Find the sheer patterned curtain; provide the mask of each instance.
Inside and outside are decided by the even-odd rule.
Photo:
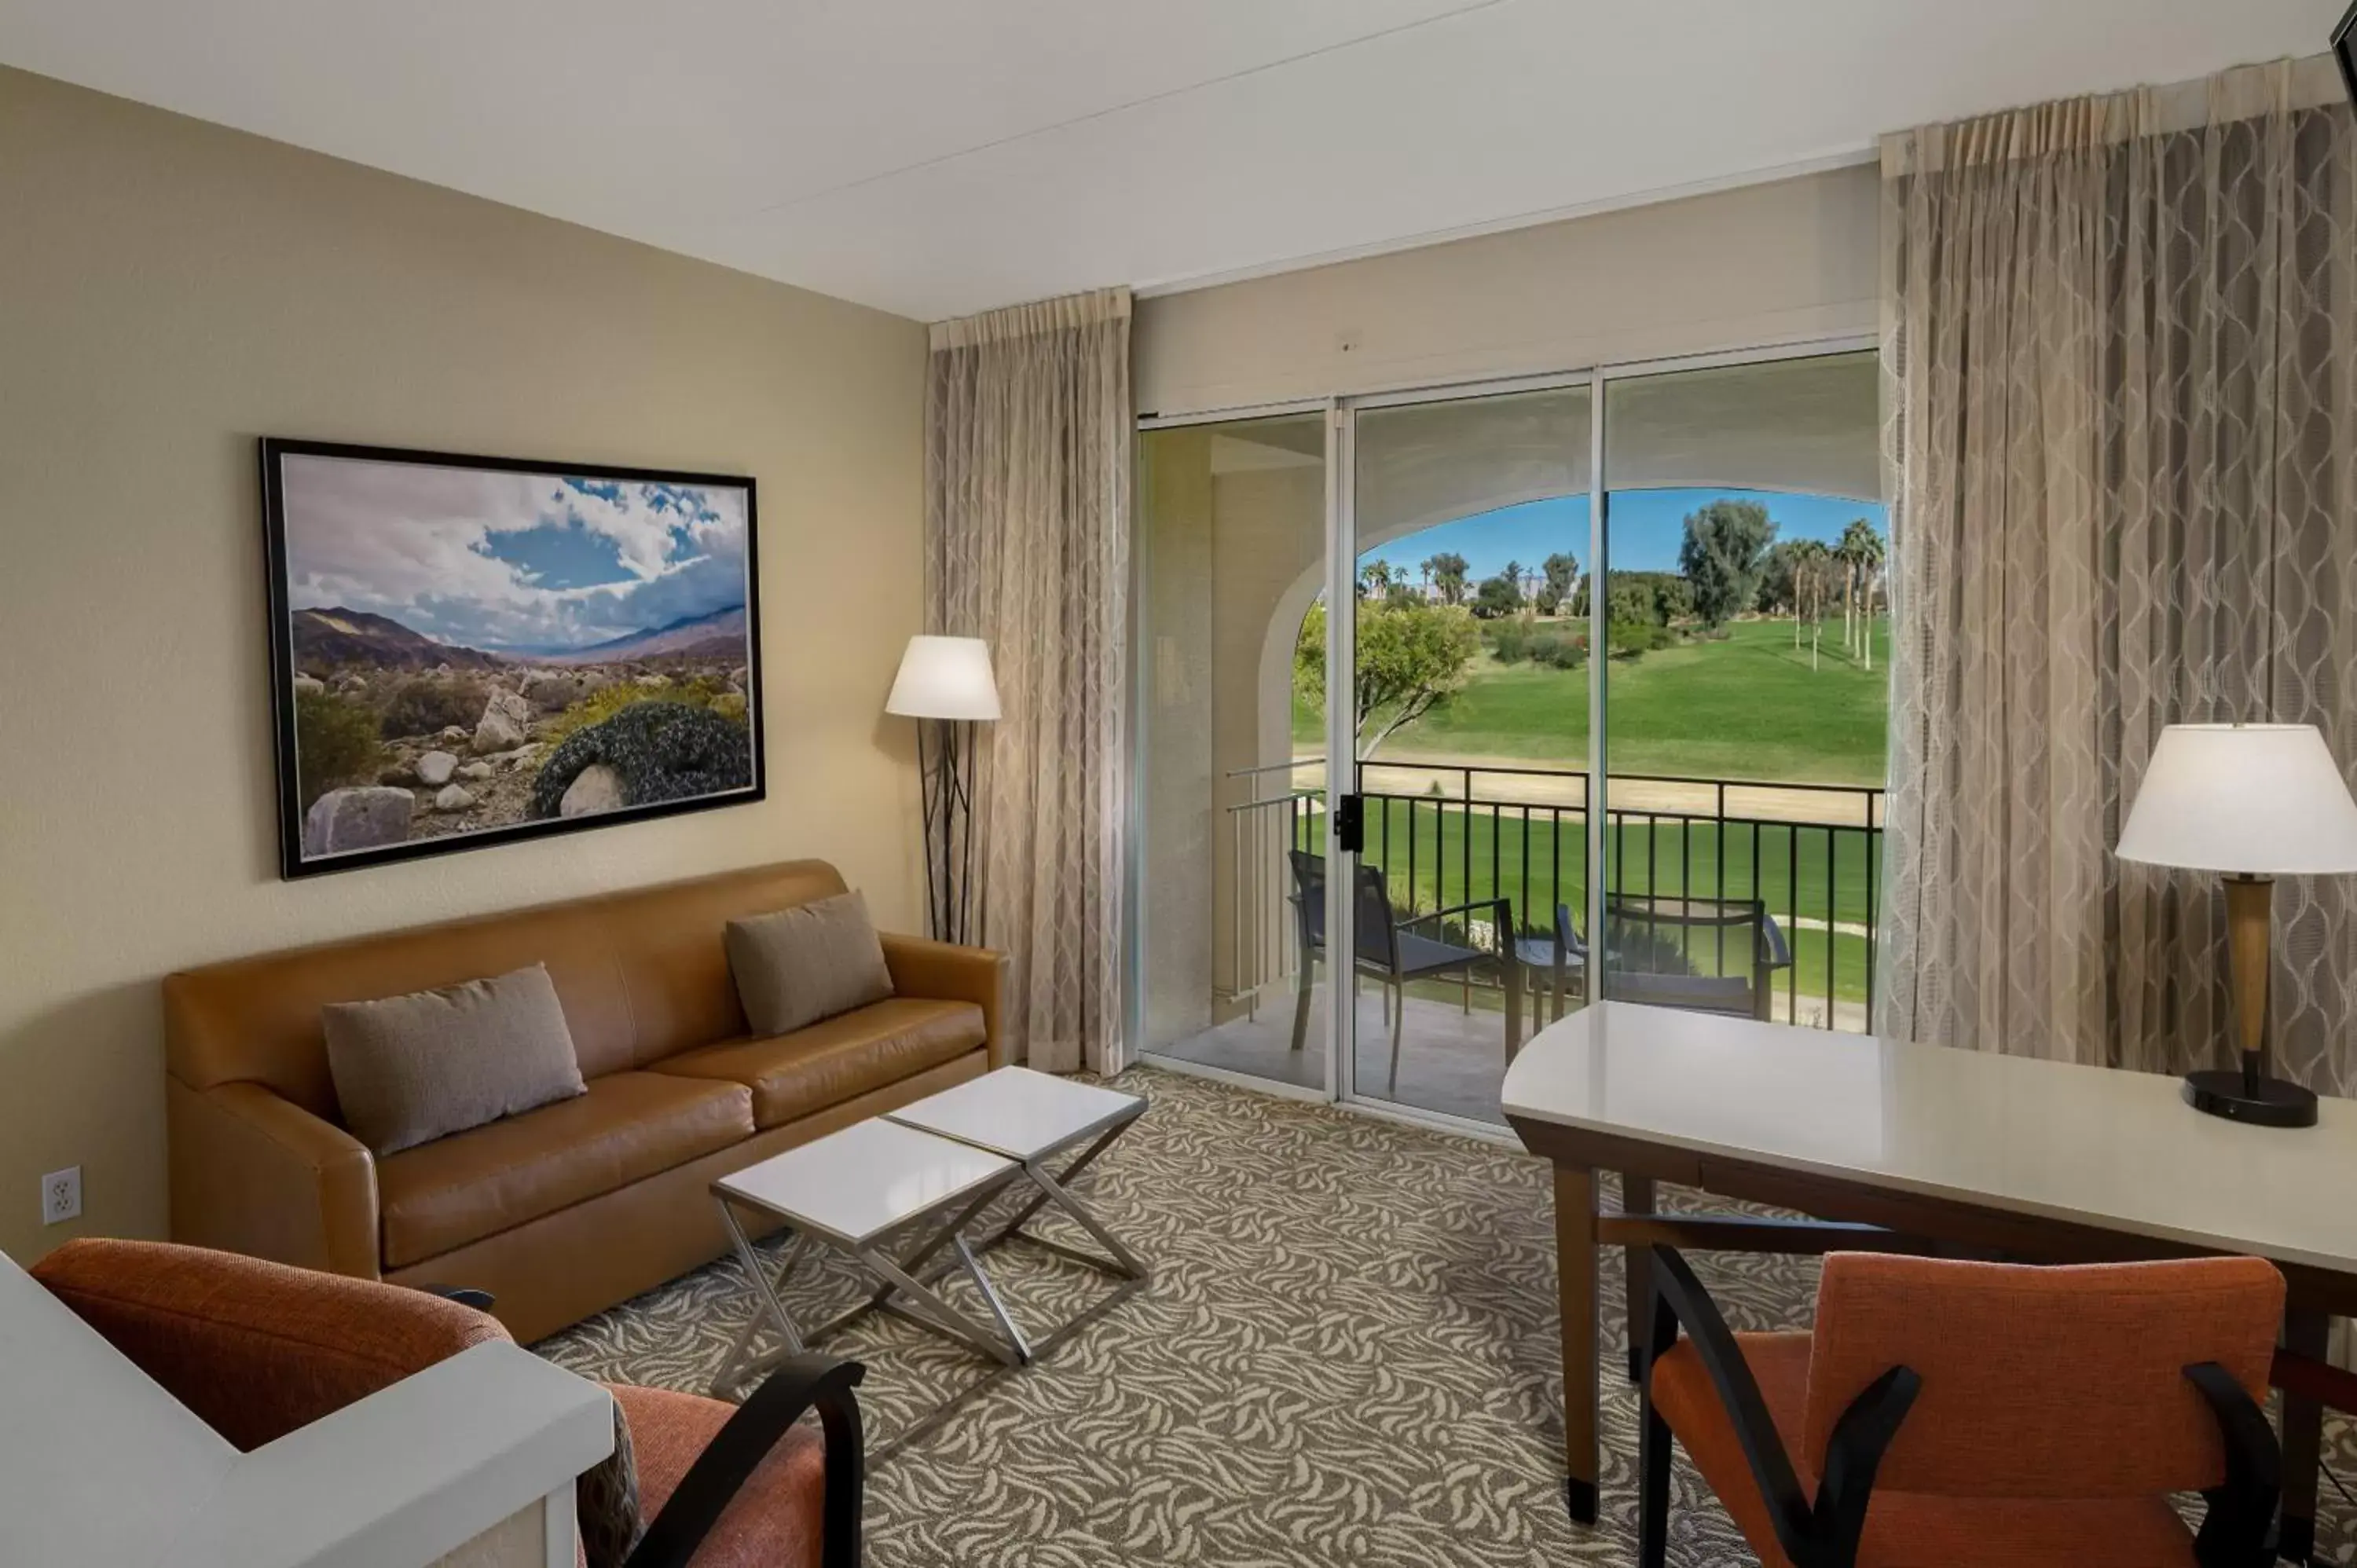
[[[1012,955],[1005,1022],[1018,1058],[1045,1071],[1119,1068],[1125,768],[1123,749],[1132,405],[1129,367],[1130,297],[1125,288],[1026,306],[934,326],[928,379],[927,592],[931,629],[985,639],[992,653],[1005,716],[983,729],[973,815],[983,940]]]
[[[2317,723],[2345,768],[2357,757],[2357,124],[2328,60],[2241,69],[2203,83],[2065,102],[1893,136],[1884,145],[1887,437],[1896,618],[1887,941],[1877,1027],[1917,1039],[2163,1071],[2226,1059],[2222,900],[2214,876],[2123,865],[2109,853],[2162,725],[2172,721],[2267,719]],[[2350,878],[2279,883],[2273,1026],[2285,1071],[2322,1091],[2357,1092],[2357,908]]]

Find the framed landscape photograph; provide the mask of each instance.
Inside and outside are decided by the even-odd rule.
[[[755,488],[750,478],[496,458],[269,438],[261,441],[283,871],[288,878],[763,799]]]

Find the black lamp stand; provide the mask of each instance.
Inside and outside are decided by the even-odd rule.
[[[925,851],[928,917],[934,939],[966,946],[975,938],[971,917],[973,844],[972,777],[974,746],[974,722],[945,719],[920,719],[918,723]],[[931,746],[927,744],[928,730],[934,731]]]

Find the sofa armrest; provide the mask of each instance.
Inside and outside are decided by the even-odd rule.
[[[231,1081],[201,1091],[167,1078],[172,1232],[176,1240],[365,1279],[380,1277],[379,1205],[373,1156],[351,1135],[257,1083]]]
[[[973,1002],[983,1010],[989,1065],[993,1069],[1006,1065],[1010,1058],[1010,1046],[1002,1026],[1002,993],[1009,958],[998,950],[962,946],[913,936],[884,934],[880,938],[895,991],[900,994],[927,999]]]

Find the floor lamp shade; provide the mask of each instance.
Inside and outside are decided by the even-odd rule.
[[[886,704],[887,713],[918,720],[929,925],[935,939],[963,944],[977,940],[972,920],[974,725],[1000,719],[1001,709],[987,645],[982,639],[919,634],[910,639]]]
[[[2272,887],[2275,876],[2357,873],[2357,803],[2317,727],[2287,725],[2185,725],[2164,728],[2122,831],[2116,853],[2123,860],[2218,873],[2225,878],[2235,1032],[2243,1060],[2239,1069],[2189,1074],[2186,1096],[2199,1110],[2271,1125],[2310,1126],[2317,1114],[2313,1093],[2265,1073]]]
[[[920,634],[910,639],[885,709],[893,715],[958,721],[996,721],[1002,714],[987,645],[982,639]]]

